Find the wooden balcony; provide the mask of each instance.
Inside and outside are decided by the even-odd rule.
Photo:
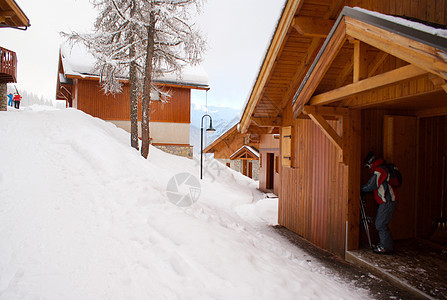
[[[17,78],[17,60],[16,53],[7,49],[0,47],[0,83],[15,83]]]

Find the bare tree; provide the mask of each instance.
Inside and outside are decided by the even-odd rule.
[[[141,153],[143,157],[147,158],[149,152],[150,136],[149,127],[151,90],[158,88],[153,83],[153,78],[159,78],[168,73],[176,73],[180,78],[182,69],[187,65],[195,65],[199,63],[205,50],[206,43],[201,33],[197,30],[192,22],[200,11],[204,0],[93,0],[93,4],[100,12],[94,27],[94,33],[86,34],[72,33],[67,35],[71,41],[82,42],[97,59],[96,67],[100,74],[101,85],[106,93],[117,93],[122,91],[122,78],[129,78],[131,111],[131,145],[138,149],[137,130],[137,102],[138,96],[142,95],[142,144]]]

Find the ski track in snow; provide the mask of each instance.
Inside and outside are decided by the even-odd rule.
[[[277,200],[267,199],[256,189],[257,183],[211,160],[206,160],[199,201],[190,207],[180,208],[170,203],[166,193],[167,182],[176,174],[183,172],[199,175],[199,166],[196,161],[170,155],[151,147],[148,160],[144,160],[139,153],[131,148],[129,134],[111,124],[72,109],[58,110],[46,110],[39,105],[0,113],[0,153],[3,158],[0,168],[0,299],[351,299],[367,298],[367,293],[332,277],[318,262],[274,232],[270,225],[276,224]]]

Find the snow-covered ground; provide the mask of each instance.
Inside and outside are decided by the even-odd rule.
[[[211,160],[207,163],[197,202],[190,207],[179,207],[169,201],[166,184],[177,174],[187,172],[199,177],[199,165],[196,161],[169,155],[151,147],[148,161],[143,159],[138,152],[129,147],[129,134],[111,124],[72,109],[48,110],[38,106],[0,112],[0,299],[356,299],[368,297],[367,292],[333,277],[314,259],[275,233],[270,225],[276,222],[277,201],[265,198],[256,188],[257,183]],[[184,183],[178,193],[189,193]]]

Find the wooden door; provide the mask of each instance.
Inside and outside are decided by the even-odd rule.
[[[416,181],[417,133],[417,121],[416,117],[400,116],[384,116],[384,159],[397,165],[403,176],[403,185],[395,190],[398,198],[398,205],[390,225],[393,239],[402,239],[415,237],[416,231]]]
[[[266,189],[274,189],[274,167],[275,157],[274,153],[267,153],[267,157],[266,176]]]
[[[252,174],[253,168],[253,164],[250,160],[250,162],[248,162],[248,176],[249,178],[253,178],[253,172]]]
[[[246,176],[247,176],[247,160],[242,160],[242,174]]]

